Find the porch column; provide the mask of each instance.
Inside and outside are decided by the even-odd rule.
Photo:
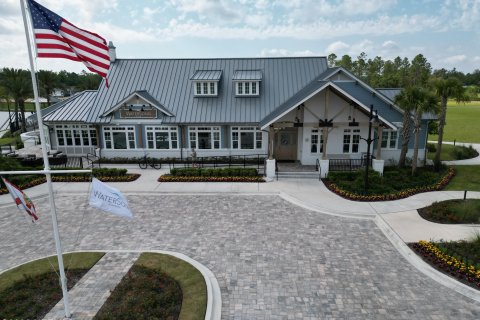
[[[377,129],[377,138],[378,136],[377,142],[376,159],[379,160],[381,159],[381,154],[382,136],[383,128],[380,124]]]
[[[323,144],[322,159],[325,160],[327,159],[327,155],[328,135],[328,128],[325,123],[324,125],[325,125],[322,129],[323,140]],[[325,95],[325,102],[324,115],[324,119],[327,120],[328,118],[328,114],[329,102],[330,92],[329,88],[326,88]]]
[[[268,133],[269,144],[268,147],[268,159],[271,160],[273,159],[274,147],[274,129],[273,125],[270,125]]]

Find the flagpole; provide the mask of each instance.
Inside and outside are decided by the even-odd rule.
[[[54,235],[56,249],[63,297],[65,315],[66,319],[71,317],[66,280],[63,261],[62,250],[58,228],[58,224],[54,199],[51,176],[47,152],[44,134],[43,121],[41,114],[39,99],[38,89],[35,72],[32,51],[28,27],[24,0],[20,0],[23,19],[27,43],[30,66],[35,102],[35,108],[37,116],[41,146],[44,164],[44,169],[48,187],[50,208],[51,212]]]

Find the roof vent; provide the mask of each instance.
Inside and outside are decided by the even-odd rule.
[[[108,44],[109,52],[110,62],[114,62],[116,59],[116,47],[114,46],[112,41],[109,41],[109,46]]]

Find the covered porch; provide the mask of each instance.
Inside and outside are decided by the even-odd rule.
[[[325,166],[332,160],[340,160],[344,158],[347,162],[351,160],[366,161],[367,153],[378,162],[382,160],[382,143],[384,130],[395,131],[395,140],[397,127],[387,120],[381,112],[385,110],[385,106],[380,104],[377,97],[372,93],[370,106],[358,99],[343,88],[331,82],[326,82],[315,90],[287,108],[262,124],[262,129],[268,130],[269,145],[268,156],[270,161],[294,161],[303,166],[322,166],[323,170],[329,171]],[[371,150],[367,151],[368,142]],[[393,108],[392,104],[386,108]],[[394,146],[398,145],[394,140]]]

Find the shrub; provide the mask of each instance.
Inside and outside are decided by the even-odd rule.
[[[431,221],[439,223],[480,223],[480,200],[476,199],[469,199],[467,200],[450,200],[438,202],[435,202],[431,205],[418,210],[419,214],[425,219]]]
[[[436,145],[432,143],[428,143],[427,145],[427,149],[429,153],[433,153],[436,152]]]
[[[0,170],[3,171],[17,171],[24,170],[23,166],[20,163],[17,159],[9,157],[2,156],[1,158],[0,156]]]
[[[470,145],[469,147],[460,146],[456,146],[452,149],[452,153],[453,157],[457,160],[469,159],[477,157],[479,155],[477,151]]]
[[[254,168],[175,168],[170,170],[170,175],[176,177],[253,177],[258,176],[258,171]]]

